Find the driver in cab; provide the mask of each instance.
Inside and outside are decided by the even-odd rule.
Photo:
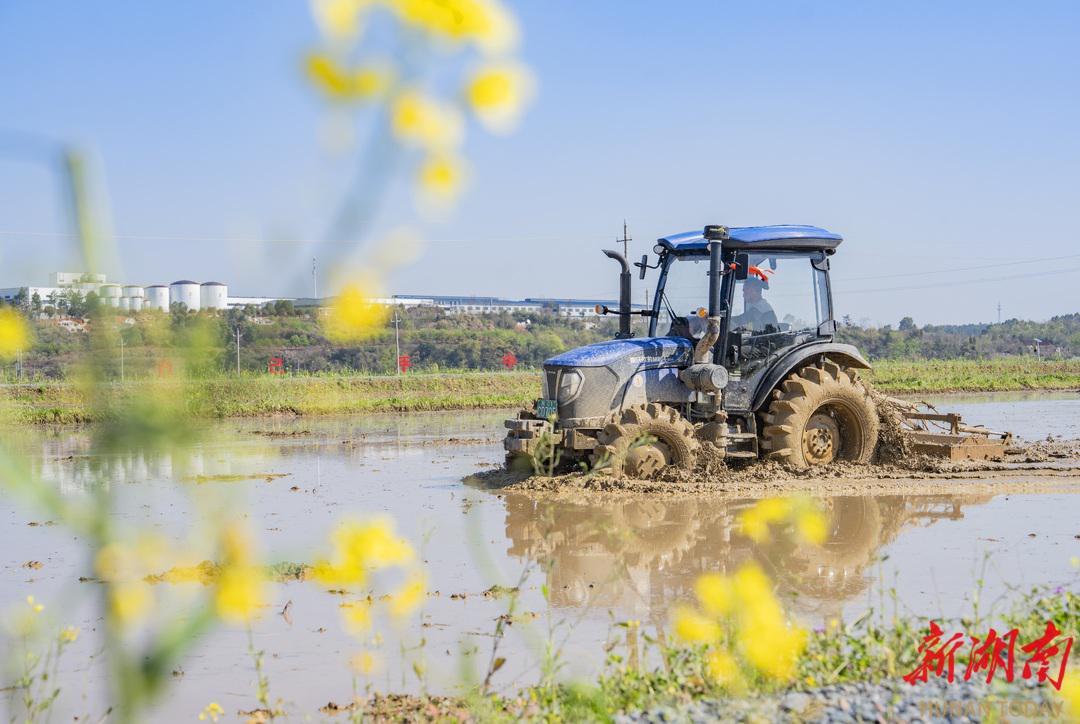
[[[765,331],[770,324],[775,330],[778,326],[778,320],[772,307],[763,297],[763,291],[768,289],[768,281],[755,277],[750,277],[743,282],[742,291],[744,307],[743,313],[732,317],[731,324],[732,329],[742,329],[757,332]]]

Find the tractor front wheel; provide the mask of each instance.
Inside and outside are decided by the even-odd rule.
[[[781,460],[798,469],[827,465],[836,461],[867,463],[872,459],[878,439],[879,421],[875,405],[853,371],[845,370],[834,362],[826,360],[822,367],[807,367],[789,376],[772,394],[772,400],[766,413],[762,415],[762,448],[767,458]]]
[[[594,468],[607,470],[617,475],[625,474],[635,478],[648,478],[670,465],[686,468],[693,466],[699,446],[693,425],[675,409],[659,403],[638,404],[612,413],[597,436],[598,445],[593,452],[591,462]]]

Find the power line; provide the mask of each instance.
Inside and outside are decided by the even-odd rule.
[[[1080,258],[1080,253],[1061,256],[1027,259],[992,264],[963,267],[955,267],[923,270],[916,272],[883,275],[865,276],[859,276],[860,280],[888,279],[910,277],[921,277],[931,274],[940,274],[1008,267],[1024,264],[1031,264]]]
[[[1017,279],[1052,276],[1056,276],[1073,273],[1080,271],[1080,267],[1066,269],[987,278],[936,283],[924,285],[917,285],[851,290],[838,289],[837,292],[841,294],[852,294],[886,292],[905,291],[960,286],[973,285],[997,281],[1009,281]]]

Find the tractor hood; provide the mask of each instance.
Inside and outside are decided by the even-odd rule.
[[[544,368],[559,367],[628,367],[636,370],[679,365],[690,362],[693,346],[688,339],[669,337],[649,337],[637,339],[611,340],[597,343],[574,349],[544,361]]]
[[[559,422],[563,425],[598,426],[610,411],[622,407],[630,394],[644,397],[647,390],[651,399],[658,401],[686,401],[689,391],[678,379],[678,368],[689,365],[692,357],[692,345],[689,339],[670,337],[655,337],[606,341],[571,350],[544,361],[544,398],[557,400]]]

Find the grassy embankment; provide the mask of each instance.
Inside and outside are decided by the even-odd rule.
[[[175,394],[182,396],[185,409],[198,417],[233,417],[278,414],[308,415],[514,407],[524,405],[539,395],[539,374],[534,370],[507,372],[469,372],[438,374],[410,374],[405,376],[325,375],[272,377],[267,375],[213,376],[187,384],[175,383]],[[965,360],[879,361],[872,372],[863,375],[887,393],[935,393],[959,391],[991,391],[1080,389],[1080,360],[1039,361],[1029,358],[1005,358],[988,360]],[[82,388],[69,383],[36,383],[0,387],[0,418],[19,423],[80,422],[94,419]],[[146,383],[114,383],[108,392],[112,399],[137,396]]]

